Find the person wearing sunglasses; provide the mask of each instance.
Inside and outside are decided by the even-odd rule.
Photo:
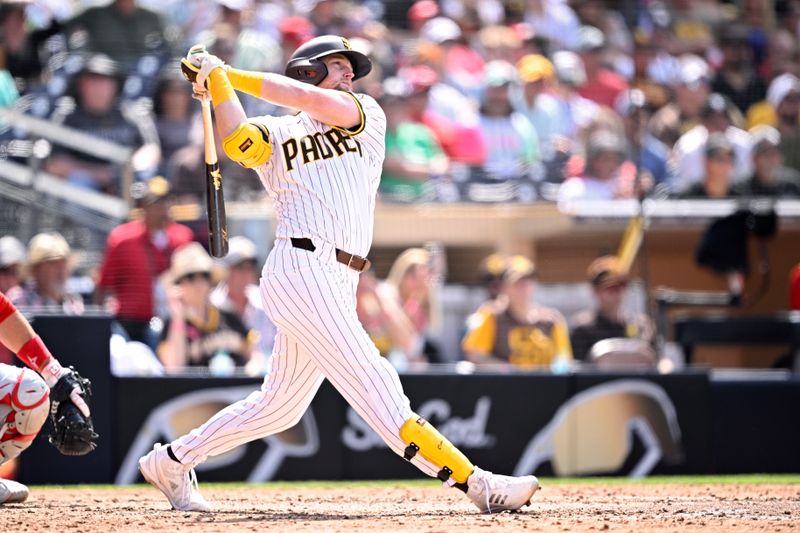
[[[203,247],[195,241],[178,248],[173,255],[170,268],[162,280],[166,286],[169,315],[165,320],[156,352],[166,369],[177,369],[189,366],[200,367],[209,366],[214,359],[221,357],[230,358],[236,366],[244,366],[249,360],[255,336],[235,313],[221,310],[211,303],[210,295],[213,287],[222,277],[221,272]]]
[[[651,342],[655,331],[653,324],[646,315],[628,316],[623,307],[628,281],[628,275],[622,268],[617,257],[608,255],[597,258],[587,268],[587,278],[591,286],[596,305],[594,309],[587,309],[578,313],[573,319],[570,338],[575,360],[585,361],[593,345],[598,341],[611,338],[638,338]]]

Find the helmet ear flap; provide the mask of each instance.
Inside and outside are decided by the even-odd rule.
[[[291,60],[287,65],[285,72],[286,75],[305,83],[309,83],[313,85],[318,85],[327,75],[328,71],[324,62],[316,59],[304,59]]]

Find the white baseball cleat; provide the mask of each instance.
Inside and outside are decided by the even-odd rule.
[[[531,499],[535,493],[540,488],[538,480],[535,476],[528,476],[516,477],[500,475],[475,467],[467,482],[468,486],[467,497],[484,513],[489,513],[510,510],[517,510],[526,505],[530,504]]]
[[[167,446],[156,443],[153,450],[139,460],[139,468],[145,480],[160,490],[165,494],[174,509],[184,511],[208,512],[211,510],[210,506],[199,492],[197,486],[197,479],[194,469],[181,464],[171,459],[167,452]]]
[[[0,479],[0,504],[11,503],[17,503],[24,502],[27,498],[29,494],[29,490],[28,487],[18,482],[11,480]]]

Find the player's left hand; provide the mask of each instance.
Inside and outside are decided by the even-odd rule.
[[[53,433],[49,436],[49,440],[63,455],[84,455],[94,450],[97,446],[96,441],[100,436],[94,432],[90,410],[88,404],[91,397],[91,384],[89,380],[81,376],[72,368],[66,368],[50,391],[51,411],[50,415],[54,428]]]

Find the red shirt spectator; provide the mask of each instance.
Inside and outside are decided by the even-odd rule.
[[[613,108],[621,93],[628,89],[628,85],[623,77],[607,69],[600,69],[594,77],[588,77],[586,82],[578,91],[580,95],[601,105]]]
[[[154,286],[160,275],[169,268],[172,251],[193,240],[192,229],[169,220],[166,198],[168,187],[163,177],[152,178],[142,199],[143,219],[122,224],[110,232],[100,270],[96,299],[101,303],[106,293],[112,293],[117,302],[116,315],[133,340],[142,340],[144,329],[157,311],[154,296]]]

